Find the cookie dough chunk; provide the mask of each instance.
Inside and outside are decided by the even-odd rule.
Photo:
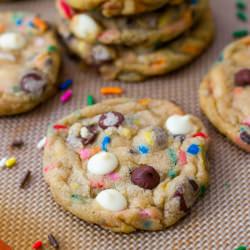
[[[0,115],[11,115],[25,112],[30,110],[47,99],[55,93],[57,88],[56,82],[60,63],[59,48],[54,33],[46,22],[38,16],[29,13],[13,12],[0,13]]]
[[[72,7],[79,10],[91,10],[100,9],[103,15],[107,17],[121,15],[132,15],[151,11],[159,8],[168,3],[173,4],[179,4],[185,0],[153,0],[155,1],[147,0],[61,0],[65,3],[67,3]]]
[[[199,92],[201,108],[209,119],[217,129],[237,145],[248,152],[250,152],[250,74],[250,35],[227,46],[222,53],[219,60],[214,65],[201,84]]]
[[[208,141],[206,130],[200,120],[192,115],[186,114],[176,105],[165,100],[146,99],[136,100],[121,98],[105,101],[90,107],[86,107],[59,121],[49,128],[44,152],[43,165],[43,171],[45,179],[49,186],[55,201],[78,217],[88,222],[97,224],[112,231],[128,233],[137,230],[144,230],[153,231],[163,229],[174,224],[181,218],[186,215],[201,193],[208,186],[208,174],[206,168],[206,153]]]
[[[145,46],[152,46],[159,47],[162,43],[173,39],[189,29],[200,17],[208,5],[207,0],[201,0],[195,3],[185,3],[175,6],[167,5],[160,9],[151,13],[130,17],[105,18],[97,11],[88,13],[72,11],[72,15],[69,16],[64,4],[61,0],[57,0],[57,6],[59,11],[64,20],[65,24],[59,25],[60,34],[65,32],[65,28],[60,26],[66,25],[71,33],[81,42],[100,43],[107,45],[120,45],[131,46],[143,44]]]

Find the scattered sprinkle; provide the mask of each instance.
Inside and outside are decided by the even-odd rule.
[[[107,151],[107,147],[109,143],[110,145],[111,140],[112,139],[108,136],[105,136],[102,141],[101,147],[103,151]]]
[[[245,10],[246,8],[246,2],[243,0],[236,0],[236,6],[238,9]]]
[[[95,104],[95,100],[94,100],[93,96],[89,95],[87,97],[87,105],[90,106],[94,105]]]
[[[5,166],[8,168],[12,168],[16,163],[16,158],[14,157],[10,157],[12,158],[7,159],[5,163]]]
[[[168,177],[170,177],[172,179],[176,177],[177,175],[176,171],[171,169],[168,171]]]
[[[65,90],[69,88],[73,83],[73,80],[72,79],[68,79],[66,80],[62,83],[59,85],[59,89],[61,90]]]
[[[143,228],[148,229],[151,227],[152,223],[151,221],[144,221],[143,226]]]
[[[180,150],[179,153],[178,160],[179,158],[179,165],[182,166],[186,165],[187,164],[187,160],[186,153],[184,151]]]
[[[140,145],[138,149],[141,154],[147,154],[149,152],[149,148],[148,147],[144,145]]]
[[[25,174],[23,178],[21,180],[20,184],[20,188],[23,189],[27,184],[30,179],[31,173],[31,172],[29,169]]]
[[[50,45],[51,46],[48,46],[47,50],[49,51],[47,52],[53,53],[51,52],[56,52],[58,50],[56,46],[52,45]]]
[[[119,95],[123,93],[123,89],[119,87],[105,87],[101,88],[101,94],[106,95],[112,94],[115,95]]]
[[[52,127],[56,130],[65,129],[67,129],[67,126],[59,124],[56,124]]]
[[[66,18],[70,19],[72,18],[74,13],[72,9],[64,0],[60,0],[60,6]]]
[[[236,38],[240,38],[248,35],[248,30],[244,29],[240,29],[242,30],[237,30],[232,33],[233,37]]]
[[[63,104],[64,103],[68,102],[71,98],[73,93],[71,89],[66,90],[63,94],[62,96],[61,94],[60,100]]]
[[[192,155],[197,155],[200,151],[200,147],[199,146],[195,144],[192,144],[188,147],[187,152]]]
[[[18,140],[14,140],[11,145],[12,148],[21,148],[24,144],[24,143],[22,139],[16,139]]]
[[[5,157],[1,159],[0,162],[0,170],[2,170],[5,166],[7,159],[7,157]]]
[[[90,158],[91,156],[91,150],[86,148],[87,149],[82,149],[80,152],[80,154],[81,158],[85,160]]]
[[[113,173],[109,173],[107,176],[110,180],[115,181],[119,180],[120,178],[119,174],[116,172],[111,172]]]
[[[59,244],[55,237],[51,234],[49,234],[48,237],[49,242],[51,246],[52,246],[56,249],[60,248],[59,247]]]
[[[33,24],[41,31],[43,32],[47,29],[47,25],[46,22],[45,22],[41,19],[39,17],[35,17],[33,20]]]
[[[75,201],[76,201],[84,203],[86,202],[86,197],[83,196],[78,194],[72,194],[71,197],[72,200]]]
[[[245,15],[247,14],[241,11],[238,11],[236,14],[238,18],[242,21],[246,22],[248,19],[247,15]]]
[[[175,150],[171,148],[169,148],[165,151],[168,151],[166,152],[170,160],[172,165],[175,166],[177,163],[177,158]]]
[[[203,197],[206,191],[206,186],[202,185],[201,184],[199,194],[202,198]]]
[[[195,133],[192,137],[202,137],[206,139],[207,137],[208,139],[208,135],[202,132],[197,132],[199,133]]]
[[[247,250],[247,246],[240,246],[235,249],[236,250]]]
[[[37,146],[38,151],[39,150],[43,149],[46,143],[47,138],[45,137],[43,138],[38,142],[36,148]]]
[[[33,249],[37,249],[41,248],[43,244],[42,241],[39,241],[35,242],[32,246]]]

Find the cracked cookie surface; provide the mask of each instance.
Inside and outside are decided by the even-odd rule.
[[[250,73],[250,36],[234,42],[226,47],[222,53],[219,60],[214,65],[202,82],[199,91],[201,109],[216,128],[233,142],[240,147],[250,153]]]
[[[208,175],[206,167],[206,153],[208,141],[206,130],[200,120],[192,115],[187,115],[176,105],[165,100],[146,99],[136,100],[125,98],[106,100],[96,105],[81,109],[61,120],[49,128],[47,136],[47,142],[44,150],[43,167],[44,178],[48,184],[55,201],[78,217],[88,222],[97,224],[112,231],[128,233],[137,230],[160,230],[174,224],[187,213],[199,196],[200,192],[208,186]]]

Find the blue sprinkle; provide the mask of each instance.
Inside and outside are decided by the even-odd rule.
[[[35,28],[35,25],[30,21],[28,24],[31,28]]]
[[[66,90],[67,89],[72,85],[73,81],[72,79],[67,79],[67,80],[59,85],[59,89],[62,90]]]
[[[147,154],[149,152],[149,148],[148,147],[144,145],[140,145],[138,149],[141,154]]]
[[[112,139],[108,136],[105,136],[102,141],[102,145],[101,146],[103,151],[107,151],[107,145],[110,144],[111,140]]]
[[[151,227],[152,223],[151,221],[145,221],[143,224],[143,228],[148,229]]]
[[[198,145],[194,144],[192,144],[192,146],[191,144],[187,150],[188,153],[193,155],[197,155],[200,151],[200,147]]]
[[[23,20],[19,18],[20,19],[16,19],[15,22],[15,23],[17,26],[21,26],[23,22]]]

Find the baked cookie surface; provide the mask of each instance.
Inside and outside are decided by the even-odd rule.
[[[30,110],[53,95],[56,91],[57,87],[57,78],[60,62],[59,47],[54,32],[46,22],[37,15],[23,12],[5,12],[0,14],[0,115],[11,115],[25,112]]]
[[[84,108],[61,120],[48,129],[47,142],[44,150],[43,165],[43,174],[56,202],[78,217],[88,222],[94,223],[113,231],[127,233],[137,230],[161,230],[175,223],[186,214],[208,184],[208,174],[206,168],[206,153],[208,141],[206,130],[200,120],[192,115],[185,115],[183,111],[173,103],[163,100],[146,99],[136,100],[122,98],[108,100],[92,106]]]
[[[250,36],[234,42],[226,47],[220,57],[220,59],[212,68],[202,81],[199,92],[200,102],[201,109],[217,129],[237,145],[248,152],[250,152]]]
[[[157,0],[153,1],[145,0],[62,0],[63,3],[68,4],[73,8],[86,11],[87,10],[92,11],[90,10],[100,9],[103,15],[108,17],[112,16],[123,15],[133,15],[145,12],[148,12],[159,8],[168,3],[173,4],[178,4],[184,1],[185,0]]]
[[[167,5],[156,11],[131,17],[104,18],[98,11],[93,11],[89,13],[83,12],[72,11],[72,15],[69,16],[62,1],[61,0],[57,0],[57,7],[63,19],[64,24],[59,25],[59,32],[63,34],[69,30],[67,36],[75,36],[79,41],[79,46],[84,47],[84,46],[80,44],[86,43],[95,44],[118,45],[133,46],[137,45],[152,46],[156,47],[165,42],[173,39],[189,29],[200,17],[208,5],[207,0],[201,0],[195,3],[184,3],[175,6]],[[66,33],[62,36],[65,37]]]

